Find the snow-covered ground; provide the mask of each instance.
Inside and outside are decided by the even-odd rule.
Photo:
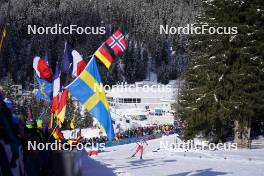
[[[151,176],[155,175],[162,176],[189,176],[193,175],[200,176],[232,175],[243,176],[247,176],[251,175],[258,176],[264,175],[264,149],[256,149],[252,150],[242,149],[227,151],[204,151],[198,150],[188,151],[176,150],[178,151],[158,150],[160,147],[160,141],[167,142],[174,142],[175,136],[165,136],[161,139],[157,139],[148,141],[149,145],[145,149],[145,153],[142,160],[139,160],[139,156],[132,159],[129,158],[134,151],[137,144],[130,144],[106,148],[105,152],[101,153],[93,160],[86,156],[82,156],[82,171],[84,174],[97,175],[112,175],[131,176],[129,175]]]

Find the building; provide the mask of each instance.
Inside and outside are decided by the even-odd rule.
[[[135,109],[152,110],[173,111],[173,107],[172,106],[176,101],[177,90],[175,81],[171,81],[168,85],[159,84],[154,82],[142,81],[144,82],[137,82],[134,84],[123,84],[112,87],[112,89],[108,90],[106,94],[110,106],[113,110],[118,109]]]

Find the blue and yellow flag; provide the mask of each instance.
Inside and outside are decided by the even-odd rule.
[[[114,134],[114,133],[111,116],[109,111],[109,107],[105,94],[104,90],[102,86],[102,82],[100,76],[97,66],[95,58],[93,57],[87,65],[85,69],[67,88],[73,97],[74,97],[79,100],[86,109],[88,109],[91,114],[99,121],[100,125],[102,125],[105,130],[109,140],[113,140]]]
[[[47,101],[47,102],[51,103],[53,88],[53,84],[45,80],[40,78],[37,75],[36,78],[39,86],[38,91],[36,94],[36,98],[42,100]]]

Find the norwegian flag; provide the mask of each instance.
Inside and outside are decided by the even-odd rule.
[[[111,36],[106,40],[106,44],[111,48],[117,57],[121,56],[126,48],[127,46],[124,36],[120,30],[118,30],[114,32],[112,36]]]

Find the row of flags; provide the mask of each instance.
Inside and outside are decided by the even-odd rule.
[[[79,53],[74,49],[70,47],[67,43],[65,44],[64,53],[61,66],[61,72],[60,72],[58,63],[52,79],[52,72],[48,62],[47,53],[44,58],[39,57],[35,57],[33,63],[33,67],[36,73],[36,77],[39,87],[36,97],[51,103],[51,118],[50,127],[51,129],[56,118],[56,128],[60,128],[64,121],[67,103],[70,95],[75,98],[99,121],[99,123],[104,129],[109,139],[112,140],[114,136],[114,133],[111,116],[109,110],[109,106],[104,91],[99,87],[102,83],[96,60],[97,59],[99,60],[109,69],[114,60],[122,55],[127,47],[125,38],[121,31],[117,30],[99,47],[90,60],[88,65]],[[75,80],[67,86],[63,88],[60,78],[61,73],[70,74]],[[74,123],[70,125],[74,128]]]
[[[105,66],[109,69],[116,57],[120,57],[123,53],[127,46],[126,43],[124,36],[120,30],[117,30],[117,31],[113,33],[113,35],[108,38],[95,53],[94,55],[102,62],[103,62]]]

